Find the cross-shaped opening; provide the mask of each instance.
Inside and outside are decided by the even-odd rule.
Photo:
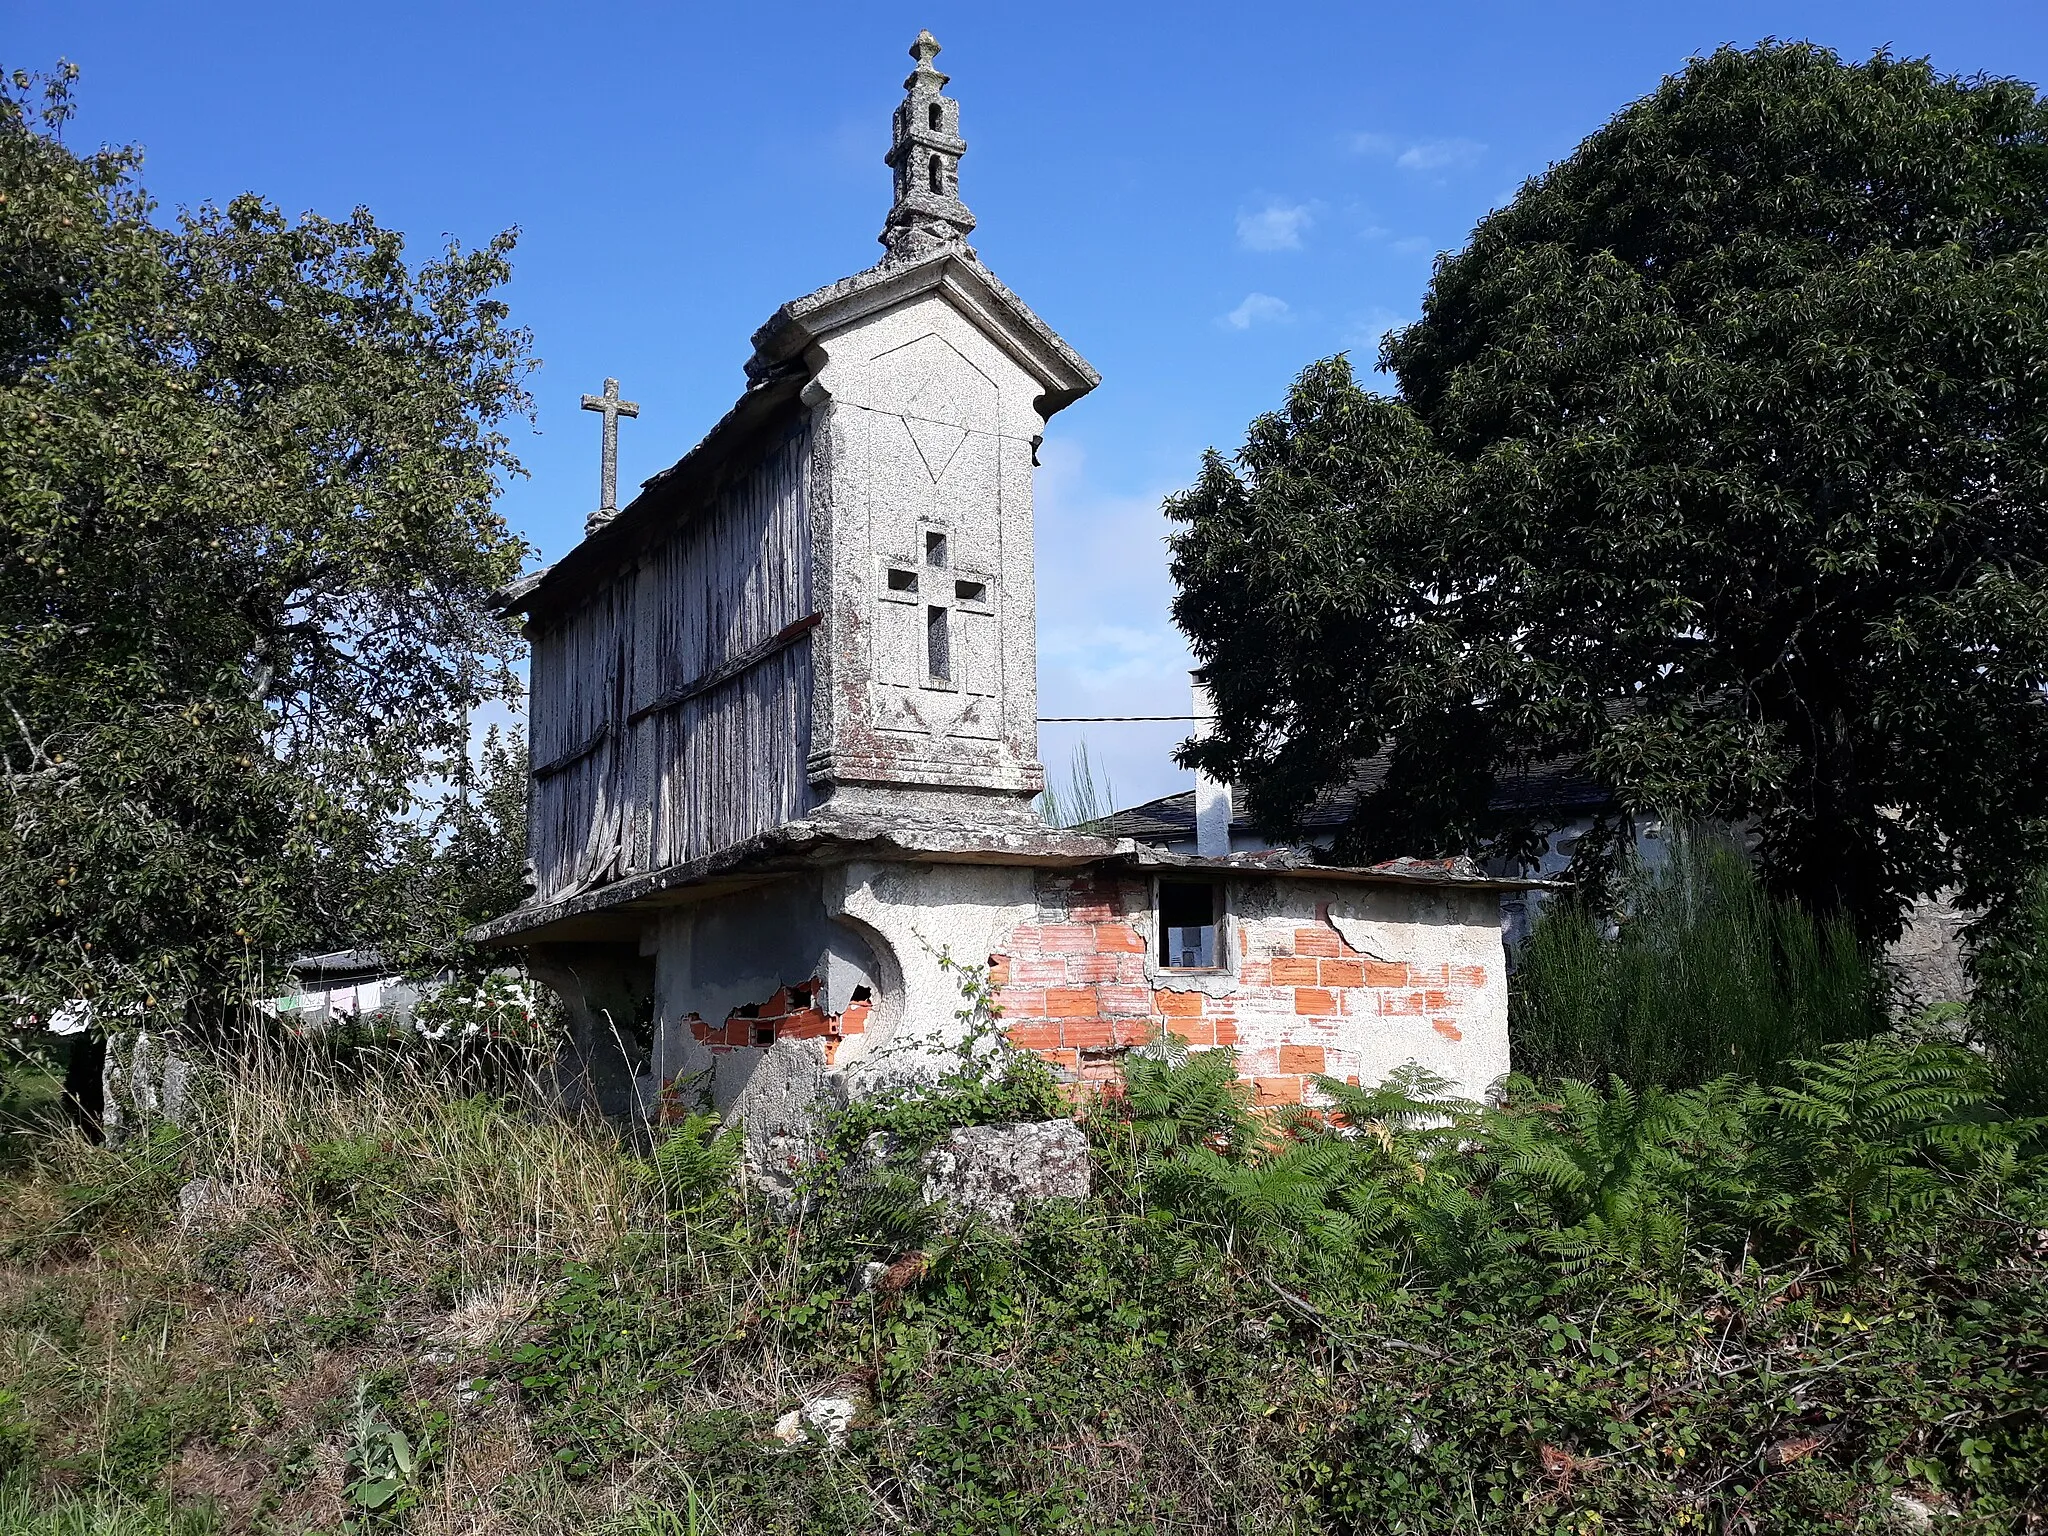
[[[927,649],[928,671],[932,681],[951,682],[950,610],[944,606],[932,605],[927,609]]]

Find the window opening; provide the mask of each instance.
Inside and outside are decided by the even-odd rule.
[[[934,101],[928,105],[928,126],[935,131],[943,128],[943,111],[941,103]]]
[[[1162,881],[1159,888],[1160,965],[1174,969],[1215,969],[1218,964],[1218,886],[1209,883]]]
[[[928,530],[925,534],[925,557],[927,566],[937,569],[944,569],[948,562],[947,536],[943,532]]]
[[[935,194],[943,194],[945,190],[944,177],[944,161],[939,155],[932,155],[929,164],[929,188]]]
[[[935,681],[951,681],[949,609],[935,605],[928,608],[927,628],[928,668],[930,676]]]
[[[775,1042],[775,1029],[772,1022],[756,1023],[752,1031],[753,1044],[757,1046],[772,1046]]]
[[[892,567],[888,572],[887,582],[889,590],[897,592],[916,593],[918,589],[918,578],[915,571]]]
[[[955,594],[957,601],[981,603],[986,601],[987,588],[985,583],[959,579],[955,584]]]

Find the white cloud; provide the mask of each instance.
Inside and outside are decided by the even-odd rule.
[[[1187,713],[1191,657],[1169,614],[1173,592],[1163,540],[1172,527],[1160,508],[1172,485],[1133,495],[1111,494],[1091,482],[1081,449],[1056,437],[1042,446],[1035,481],[1040,713],[1048,715],[1147,715]],[[1085,740],[1099,780],[1106,774],[1124,806],[1189,787],[1193,778],[1170,762],[1173,748],[1190,733],[1186,722],[1046,724],[1040,727],[1040,755],[1053,779],[1064,787],[1072,749]],[[1199,468],[1191,454],[1189,477]]]
[[[1314,203],[1289,204],[1275,200],[1256,210],[1238,212],[1236,224],[1238,244],[1248,250],[1266,252],[1301,249],[1304,236],[1315,222],[1319,209]]]
[[[1352,153],[1390,159],[1398,168],[1421,173],[1470,169],[1485,155],[1487,145],[1469,138],[1457,137],[1427,140],[1403,141],[1381,133],[1353,133],[1345,140]]]
[[[1423,171],[1467,168],[1475,164],[1484,153],[1487,146],[1471,139],[1453,138],[1420,142],[1408,146],[1396,159],[1396,164],[1405,169]]]
[[[1387,333],[1412,323],[1414,317],[1401,314],[1384,306],[1375,305],[1353,317],[1344,339],[1346,347],[1364,355],[1359,361],[1369,367]]]
[[[1290,318],[1291,310],[1286,301],[1268,294],[1254,292],[1247,295],[1237,307],[1222,317],[1220,323],[1233,330],[1244,331],[1259,323],[1282,322]]]

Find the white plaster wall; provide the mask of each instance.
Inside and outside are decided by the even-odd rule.
[[[857,1093],[946,1069],[967,1028],[957,1016],[963,1005],[959,979],[941,968],[940,957],[983,968],[1017,924],[1031,920],[1036,911],[1034,874],[1029,868],[947,864],[859,863],[843,866],[837,910],[894,971],[884,1007],[857,1047],[843,1054],[848,1089]]]
[[[1506,956],[1495,893],[1352,887],[1350,893],[1329,898],[1326,919],[1351,949],[1371,959],[1401,963],[1420,969],[1479,970],[1483,984],[1460,992],[1454,1016],[1461,1038],[1454,1041],[1437,1032],[1426,1017],[1357,1014],[1346,1045],[1357,1052],[1359,1081],[1369,1084],[1383,1081],[1394,1069],[1412,1061],[1449,1080],[1461,1096],[1480,1100],[1510,1071]]]
[[[1155,985],[1168,990],[1197,990],[1234,1015],[1240,1074],[1251,1079],[1288,1072],[1283,1047],[1322,1046],[1328,1074],[1373,1086],[1411,1062],[1447,1080],[1459,1096],[1482,1099],[1510,1069],[1505,955],[1495,893],[1294,881],[1232,883],[1233,974],[1213,976],[1159,970]],[[1297,1007],[1297,984],[1268,976],[1275,959],[1301,958],[1296,936],[1301,929],[1324,930],[1344,945],[1340,959],[1372,960],[1409,967],[1415,980],[1404,986],[1332,987],[1338,1007],[1331,1015],[1304,1015]],[[1434,971],[1479,972],[1476,987],[1455,976],[1442,1005],[1417,1012],[1400,1011],[1418,993],[1436,990]],[[1452,1024],[1456,1039],[1436,1029],[1436,1018]]]
[[[649,1097],[673,1082],[683,1109],[705,1104],[746,1128],[750,1170],[771,1184],[781,1183],[813,1151],[821,1110],[898,1082],[934,1076],[958,1060],[952,1053],[965,1035],[959,981],[940,966],[940,955],[984,967],[999,938],[1034,912],[1032,871],[1005,867],[868,862],[800,874],[668,912],[652,932],[657,1022]],[[820,1003],[828,1014],[844,1014],[856,986],[869,986],[874,1001],[865,1030],[842,1041],[831,1065],[821,1039],[779,1038],[769,1045],[716,1050],[696,1038],[689,1016],[720,1025],[734,1010],[816,977],[825,985]]]

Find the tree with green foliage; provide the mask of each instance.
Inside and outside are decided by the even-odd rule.
[[[1347,850],[1360,856],[1529,851],[1535,814],[1492,794],[1502,777],[1544,760],[1579,759],[1626,807],[1750,822],[1773,885],[1875,937],[1893,931],[1908,898],[1954,885],[1973,906],[2007,902],[2048,850],[2048,102],[2015,80],[1953,77],[1882,53],[1853,65],[1814,45],[1770,43],[1696,59],[1481,221],[1465,249],[1439,260],[1418,322],[1388,337],[1380,356],[1395,393],[1364,389],[1342,356],[1311,365],[1231,460],[1211,451],[1194,486],[1171,501],[1177,609],[1218,705],[1217,728],[1184,759],[1250,784],[1255,815],[1281,830],[1361,760],[1390,749],[1390,771],[1359,809]]]
[[[489,600],[527,553],[492,507],[502,480],[519,469],[501,424],[527,409],[528,341],[495,293],[508,277],[512,234],[411,265],[400,238],[361,209],[340,222],[309,215],[294,221],[254,194],[156,220],[132,147],[78,152],[63,141],[75,68],[46,78],[16,72],[0,90],[0,995],[14,1017],[88,997],[108,1016],[212,1008],[263,984],[265,970],[297,944],[387,939],[379,909],[391,874],[416,861],[422,786],[449,780],[468,756],[471,711],[512,691],[517,633]]]

